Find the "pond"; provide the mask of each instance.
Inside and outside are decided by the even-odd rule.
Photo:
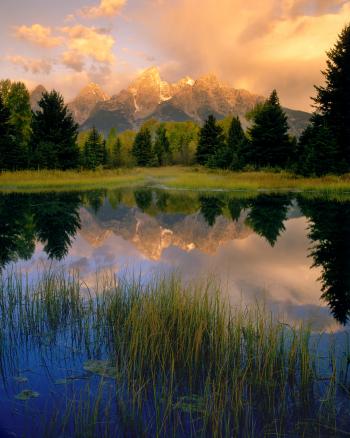
[[[62,268],[67,272],[77,272],[86,292],[92,290],[99,276],[114,276],[125,281],[136,279],[145,285],[156,276],[175,274],[185,281],[214,281],[232,305],[249,306],[257,303],[286,324],[309,324],[313,334],[323,333],[327,343],[332,337],[347,338],[350,311],[350,202],[346,196],[330,197],[282,192],[276,193],[168,191],[154,188],[140,188],[133,190],[100,190],[80,193],[4,194],[0,196],[0,268],[3,279],[15,275],[29,284],[35,284],[44,272],[55,272]],[[75,333],[57,326],[54,334],[49,331],[39,339],[36,333],[21,333],[15,342],[11,342],[11,334],[4,327],[0,343],[0,370],[2,378],[0,385],[0,436],[56,436],[56,420],[67,406],[67,399],[80,409],[67,422],[67,427],[60,436],[85,436],[78,423],[89,411],[82,403],[87,394],[100,392],[104,409],[114,410],[116,402],[108,393],[115,370],[109,361],[108,344],[93,342],[91,349],[82,337],[79,342]],[[128,414],[119,407],[128,426],[121,435],[119,427],[92,436],[140,436],[136,424],[130,425]],[[183,436],[193,435],[184,422]],[[152,436],[155,432],[151,426],[142,436]],[[101,375],[107,382],[100,390]],[[102,335],[90,332],[91,337]],[[323,436],[334,436],[328,432]]]

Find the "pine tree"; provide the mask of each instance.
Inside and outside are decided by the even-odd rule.
[[[276,244],[278,238],[285,229],[284,222],[287,218],[288,208],[290,204],[290,197],[287,195],[267,195],[263,194],[251,200],[249,207],[251,208],[246,220],[246,224],[254,230],[254,232],[266,239],[272,247]]]
[[[137,190],[134,192],[134,196],[136,204],[140,210],[144,212],[146,210],[151,206],[152,202],[152,191],[147,189],[140,189],[142,190]]]
[[[2,97],[3,103],[6,107],[7,105],[7,99],[11,89],[12,83],[10,79],[0,80],[0,93]]]
[[[3,169],[12,169],[13,164],[11,157],[12,150],[15,145],[14,138],[13,128],[10,123],[10,113],[8,109],[4,104],[1,93],[0,96],[0,171]]]
[[[292,143],[288,134],[288,128],[287,117],[280,104],[276,90],[274,90],[269,98],[263,105],[259,105],[257,109],[253,114],[253,125],[249,130],[249,134],[251,141],[249,155],[249,159],[250,163],[260,167],[270,166],[275,167],[285,167],[289,161],[293,151]]]
[[[317,96],[314,100],[317,109],[317,113],[324,117],[327,126],[331,131],[336,140],[339,151],[339,170],[350,170],[350,25],[347,25],[340,34],[338,40],[335,45],[327,54],[328,58],[326,71],[322,72],[325,78],[325,86],[315,87],[317,91]],[[345,169],[340,168],[345,164]]]
[[[219,216],[223,214],[224,202],[219,198],[215,196],[199,196],[200,207],[200,211],[204,218],[207,224],[211,227],[215,225],[216,219]]]
[[[28,147],[31,134],[31,125],[32,113],[30,103],[29,93],[25,85],[21,82],[17,82],[13,83],[9,80],[5,80],[0,82],[0,92],[2,96],[3,105],[5,105],[9,113],[9,123],[12,127],[12,131],[13,141],[6,151],[6,167],[9,169],[21,169],[26,167],[28,163]]]
[[[83,158],[83,166],[88,169],[94,169],[105,164],[107,160],[106,159],[106,145],[104,140],[102,136],[94,126],[90,132],[88,136],[84,145]]]
[[[146,127],[142,127],[136,135],[132,149],[132,154],[136,161],[137,166],[152,166],[154,163],[154,156],[152,148],[152,139],[150,130]]]
[[[232,121],[229,129],[227,141],[229,166],[233,170],[239,170],[243,168],[245,164],[246,158],[245,156],[247,147],[247,139],[241,124],[239,117],[232,117]]]
[[[77,143],[78,127],[64,102],[63,98],[56,90],[49,93],[44,93],[38,104],[41,109],[33,115],[33,128],[32,141],[33,156],[32,165],[36,166],[51,167],[56,167],[64,170],[77,167],[79,163],[79,149]],[[44,145],[51,145],[47,150]]]
[[[171,163],[170,144],[167,135],[167,131],[163,123],[158,128],[156,132],[156,137],[154,147],[154,152],[156,159],[158,165],[160,166]]]
[[[349,201],[339,202],[321,197],[313,199],[308,199],[303,196],[299,196],[298,203],[303,213],[308,219],[308,237],[311,243],[310,250],[310,256],[313,260],[313,267],[317,268],[322,271],[319,280],[322,285],[322,294],[321,298],[327,302],[335,318],[341,323],[345,325],[350,319],[350,205]]]
[[[122,166],[122,143],[119,137],[117,137],[117,138],[112,146],[110,158],[111,165],[113,168],[117,168]]]
[[[29,91],[23,82],[16,82],[12,84],[7,97],[7,105],[10,111],[10,123],[14,126],[16,141],[22,152],[22,160],[26,161],[28,150],[27,151],[32,131],[31,125],[32,121],[32,113],[30,103],[30,98]],[[27,163],[24,161],[23,165]]]
[[[214,158],[217,151],[221,151],[223,148],[225,140],[222,128],[217,125],[215,117],[212,115],[210,115],[204,124],[199,133],[199,139],[196,154],[196,159],[199,164],[204,165],[216,165],[216,161]]]
[[[298,153],[297,172],[305,176],[321,176],[330,173],[336,172],[339,164],[339,156],[338,154],[336,140],[331,130],[327,127],[325,118],[316,114],[312,118],[312,122],[305,130],[300,137],[298,147]]]

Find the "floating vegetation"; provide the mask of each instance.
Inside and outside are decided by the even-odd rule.
[[[83,367],[85,371],[87,371],[94,374],[100,375],[101,377],[112,378],[116,378],[117,376],[117,372],[116,367],[112,367],[109,361],[99,360],[90,360],[86,362],[85,362]]]
[[[28,390],[24,390],[15,396],[15,397],[17,400],[26,401],[31,399],[38,398],[40,394],[38,392],[27,389]]]
[[[68,377],[55,380],[55,384],[58,385],[65,385],[73,383],[75,381],[84,380],[82,379],[87,379],[87,376],[68,376]]]
[[[14,377],[15,382],[21,384],[27,383],[28,382],[28,378],[24,376],[18,376]]]

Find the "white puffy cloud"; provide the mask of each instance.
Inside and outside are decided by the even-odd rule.
[[[115,41],[114,37],[106,32],[104,29],[98,29],[94,27],[89,27],[78,24],[70,27],[67,26],[62,28],[61,30],[66,37],[66,45],[68,50],[65,54],[65,59],[71,59],[76,54],[81,57],[89,57],[98,62],[111,64],[115,61],[115,57],[112,51]]]
[[[34,24],[30,26],[23,25],[15,27],[15,35],[19,38],[41,47],[47,48],[51,48],[59,46],[62,42],[62,38],[52,34],[52,28],[43,26],[40,24]]]
[[[118,15],[127,2],[127,0],[100,0],[100,3],[96,6],[89,6],[84,8],[80,11],[83,16],[87,18],[108,17],[112,17]]]

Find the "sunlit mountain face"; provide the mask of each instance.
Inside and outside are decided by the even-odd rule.
[[[284,314],[289,321],[308,320],[317,329],[333,329],[347,323],[350,309],[349,298],[348,240],[349,228],[349,201],[334,201],[290,195],[217,193],[170,192],[154,189],[143,188],[131,191],[97,191],[82,193],[34,195],[1,195],[0,260],[3,271],[13,269],[14,265],[34,281],[39,272],[47,266],[62,266],[79,271],[85,283],[92,286],[98,272],[113,273],[118,277],[141,275],[142,281],[146,282],[155,274],[177,272],[185,280],[200,281],[209,277],[220,283],[234,304],[259,301],[266,304],[277,314]]]
[[[195,80],[189,77],[185,77],[174,83],[170,83],[162,79],[159,68],[151,67],[134,79],[127,88],[109,97],[98,84],[91,83],[83,88],[73,100],[68,105],[77,123],[81,125],[82,130],[88,129],[94,126],[107,135],[112,128],[116,128],[119,132],[129,129],[136,129],[145,121],[151,119],[162,121],[192,121],[202,124],[209,114],[213,114],[219,119],[234,115],[239,116],[246,127],[249,123],[246,119],[246,115],[255,105],[264,101],[264,97],[253,94],[245,90],[236,89],[219,80],[215,74],[208,74]],[[299,136],[310,120],[310,114],[305,112],[286,109],[291,134]],[[39,85],[33,90],[31,97],[33,110],[35,109],[44,87]]]
[[[268,96],[273,88],[277,89],[284,107],[310,112],[312,103],[310,98],[314,93],[313,85],[321,82],[320,70],[325,66],[325,52],[349,18],[350,2],[345,0],[318,1],[310,0],[266,0],[263,5],[256,0],[221,0],[219,5],[212,0],[204,0],[198,9],[198,0],[64,0],[55,5],[39,0],[27,0],[25,9],[11,0],[3,0],[0,21],[1,77],[25,81],[31,90],[41,83],[47,90],[54,88],[62,92],[67,102],[73,101],[81,89],[91,83],[97,83],[105,93],[87,91],[88,97],[82,109],[79,100],[75,103],[76,119],[82,124],[94,104],[93,94],[101,103],[109,96],[116,96],[124,89],[134,97],[127,105],[134,105],[133,112],[137,119],[146,117],[154,110],[161,118],[178,117],[202,118],[203,104],[207,105],[207,96],[203,99],[190,87],[195,79],[200,92],[199,80],[212,72],[233,90],[247,90],[254,96]],[[217,95],[213,109],[220,113],[239,108],[239,102],[234,103],[235,93],[226,89],[221,97]],[[137,80],[141,72],[148,72],[153,65],[158,66],[161,72],[160,93],[153,94],[152,81]],[[134,91],[141,87],[149,89],[146,97]],[[243,106],[252,99],[249,94],[242,94]]]

